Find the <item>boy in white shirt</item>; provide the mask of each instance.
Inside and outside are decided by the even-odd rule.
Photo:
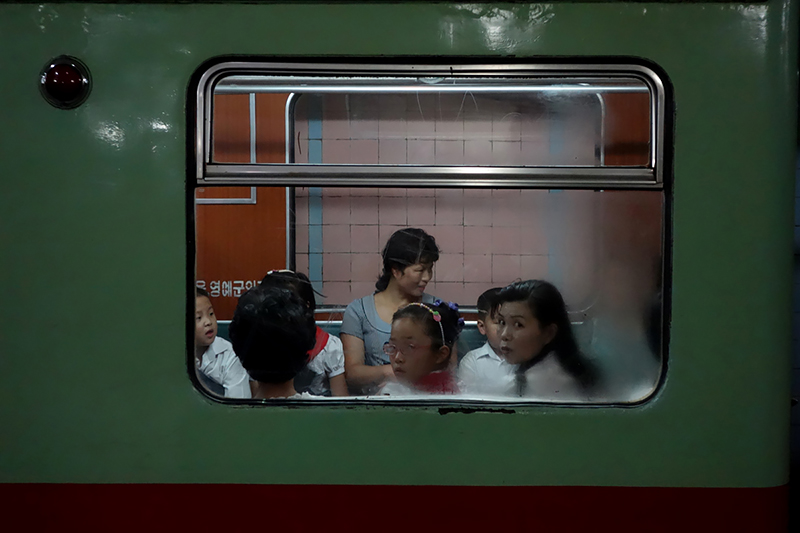
[[[500,337],[500,330],[496,315],[496,297],[501,288],[488,289],[477,300],[478,316],[477,325],[479,332],[487,337],[487,341],[483,346],[467,353],[459,363],[458,372],[459,388],[461,392],[471,396],[477,395],[484,396],[510,396],[515,394],[516,389],[515,372],[518,365],[511,365],[499,355]]]
[[[198,379],[209,391],[217,395],[232,398],[251,398],[248,375],[237,358],[229,341],[217,336],[218,328],[217,322],[209,295],[204,289],[196,288],[195,365]]]

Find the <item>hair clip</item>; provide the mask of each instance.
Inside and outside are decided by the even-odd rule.
[[[454,311],[458,311],[458,304],[454,302],[448,302],[447,304],[450,309]]]
[[[465,326],[465,322],[464,318],[460,317],[459,317],[458,321],[458,325],[462,328]]]

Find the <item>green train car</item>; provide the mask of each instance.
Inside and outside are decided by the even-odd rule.
[[[4,3],[0,8],[2,83],[2,314],[0,484],[10,523],[34,531],[75,525],[87,530],[294,528],[403,531],[430,530],[786,531],[789,459],[791,256],[797,88],[797,2],[772,0],[753,3],[601,2],[221,2]],[[394,230],[419,226],[435,236],[442,251],[427,292],[459,303],[467,321],[459,355],[484,342],[475,327],[475,299],[484,289],[522,279],[548,279],[563,291],[581,348],[605,374],[605,392],[579,399],[504,397],[476,394],[395,398],[351,391],[351,396],[284,400],[232,399],[203,385],[195,368],[195,286],[208,290],[224,337],[238,297],[274,268],[306,272],[319,295],[316,319],[335,336],[348,302],[370,293],[380,268],[380,249]]]

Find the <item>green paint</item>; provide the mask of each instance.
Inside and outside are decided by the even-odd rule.
[[[0,206],[2,265],[0,387],[0,482],[167,482],[721,486],[771,486],[785,483],[788,460],[791,228],[795,125],[796,7],[786,2],[754,5],[698,4],[581,4],[179,5],[1,5],[0,15],[2,91],[0,152],[3,168]],[[667,382],[655,399],[640,408],[525,408],[512,415],[482,413],[439,415],[435,409],[367,408],[233,408],[210,403],[192,389],[185,370],[185,223],[186,100],[189,77],[204,60],[228,54],[271,56],[636,56],[656,62],[672,77],[677,107],[674,171],[674,275],[672,341]],[[65,53],[81,57],[93,71],[94,89],[88,102],[73,112],[47,106],[35,87],[39,70],[49,58]]]

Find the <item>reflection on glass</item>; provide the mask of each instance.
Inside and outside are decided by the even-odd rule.
[[[503,317],[481,314],[480,296],[489,289],[504,287],[517,280],[547,280],[557,288],[566,303],[570,326],[583,357],[596,373],[596,382],[580,402],[599,403],[640,401],[655,389],[661,369],[663,191],[566,191],[548,190],[295,188],[288,190],[276,187],[259,187],[256,205],[197,205],[197,283],[208,291],[219,320],[219,335],[224,338],[238,298],[271,270],[290,268],[307,275],[316,294],[317,325],[331,335],[338,337],[345,305],[373,292],[382,267],[381,251],[389,236],[401,228],[418,227],[434,237],[441,252],[424,293],[458,304],[466,324],[451,348],[447,365],[435,368],[461,378],[473,358],[464,358],[469,351],[483,349]],[[494,401],[578,401],[548,394],[536,396],[536,379],[528,379],[522,394],[518,376],[507,367],[520,363],[509,360],[510,355],[498,349],[495,375],[481,383],[461,384],[463,391],[446,397]],[[231,192],[234,197],[249,195],[249,188]],[[413,391],[412,398],[427,398],[431,395]],[[421,344],[405,340],[394,345]]]

